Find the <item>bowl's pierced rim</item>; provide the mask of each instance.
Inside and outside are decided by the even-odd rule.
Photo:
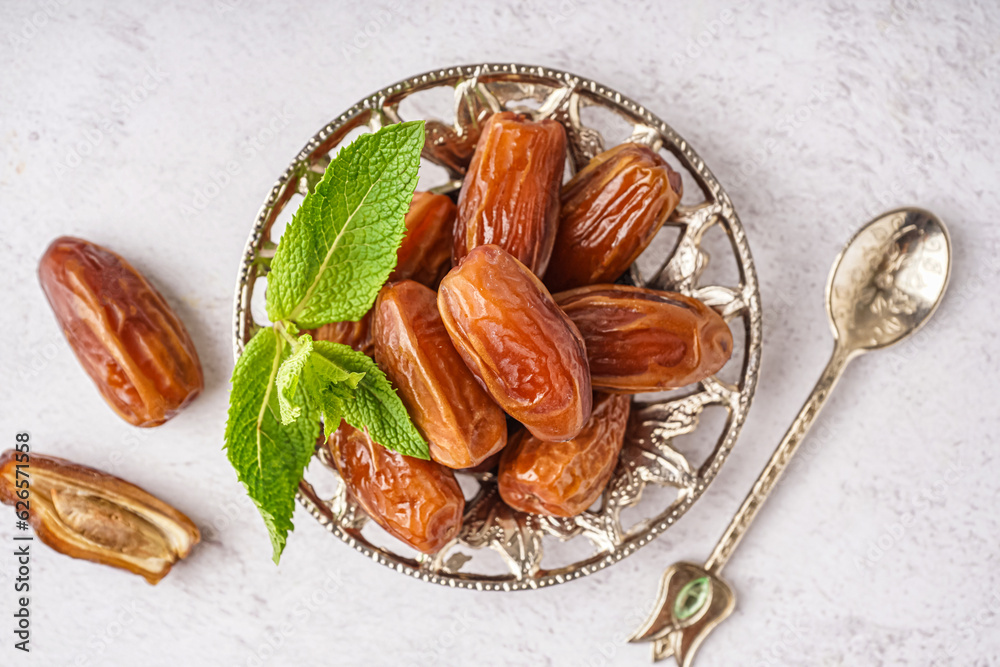
[[[496,110],[530,97],[542,104],[530,113],[559,120],[567,127],[571,160],[577,169],[603,148],[600,135],[579,121],[582,106],[604,106],[635,125],[631,140],[671,152],[698,184],[706,199],[701,204],[679,207],[668,223],[682,229],[677,245],[655,276],[643,277],[633,265],[632,278],[638,284],[690,294],[712,305],[730,321],[738,319],[743,322],[744,350],[740,380],[735,386],[713,377],[693,387],[690,393],[653,402],[634,402],[628,440],[600,508],[569,519],[529,515],[513,511],[498,501],[491,474],[477,476],[483,488],[468,504],[460,541],[434,556],[406,557],[368,541],[360,532],[367,518],[346,494],[342,483],[332,499],[322,500],[309,482],[303,480],[297,498],[322,525],[357,551],[379,563],[416,578],[452,587],[485,590],[515,590],[546,587],[594,573],[629,555],[674,524],[703,493],[732,449],[752,400],[758,378],[762,335],[760,295],[754,264],[741,223],[726,192],[690,145],[662,120],[623,94],[583,77],[550,68],[512,64],[478,64],[435,70],[395,83],[363,99],[315,133],[278,180],[260,210],[245,249],[238,277],[234,316],[234,354],[237,358],[256,328],[249,306],[261,259],[273,255],[274,245],[266,239],[274,220],[294,193],[304,195],[322,172],[332,150],[356,127],[372,130],[399,120],[398,104],[414,92],[442,86],[456,87],[456,107]],[[721,404],[728,412],[725,428],[711,455],[695,470],[670,444],[671,438],[693,431],[704,406]],[[718,223],[728,235],[739,270],[738,286],[697,285],[708,258],[699,247],[705,230]],[[586,536],[599,550],[590,557],[556,569],[540,569],[543,533],[566,539]],[[623,531],[619,512],[637,503],[648,483],[678,487],[678,497],[660,514]],[[463,552],[446,557],[455,544],[468,548],[493,547],[512,570],[508,575],[478,574],[458,570],[470,559]],[[424,157],[447,167],[453,179],[461,176],[425,148]],[[333,469],[322,447],[318,454],[325,467]]]

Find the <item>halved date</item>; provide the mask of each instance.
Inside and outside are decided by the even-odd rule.
[[[452,342],[467,366],[499,405],[541,440],[562,441],[575,437],[590,417],[592,403],[590,375],[583,340],[571,320],[560,310],[543,284],[527,267],[497,245],[484,245],[474,249],[442,280],[438,295],[438,308]]]
[[[537,275],[543,275],[549,262],[558,224],[559,208],[559,190],[564,169],[566,149],[566,132],[560,123],[548,119],[536,122],[513,112],[501,112],[492,115],[485,123],[460,193],[454,242],[453,263],[457,263],[475,247],[486,244],[498,245],[511,254]]]
[[[574,516],[586,510],[599,498],[614,471],[623,442],[630,408],[630,396],[611,394],[595,394],[593,413],[583,430],[574,439],[559,443],[544,442],[524,431],[519,432],[502,454],[498,477],[499,494],[508,505],[519,511],[565,517]]]
[[[178,560],[185,558],[200,539],[200,532],[188,517],[140,488],[110,474],[58,458],[34,453],[29,455],[12,449],[0,454],[0,500],[20,511],[27,509],[30,522],[40,540],[60,553],[124,569],[142,576],[151,584],[157,584]]]
[[[123,258],[100,246],[81,239],[61,236],[51,244],[39,263],[39,280],[64,334],[81,364],[113,410],[131,424],[144,427],[156,426],[167,421],[198,395],[203,388],[202,368],[194,345],[183,324],[163,298],[147,280]]]
[[[649,244],[681,199],[682,191],[680,175],[671,169],[662,157],[644,145],[626,142],[596,156],[562,188],[559,226],[551,260],[544,282],[554,292],[592,284],[613,282],[628,268]]]
[[[434,289],[450,268],[454,226],[457,210],[454,203],[445,195],[426,192],[416,192],[413,198],[408,212],[405,217],[406,233],[397,253],[397,263],[388,281],[411,279]]]
[[[434,290],[413,281],[402,281],[386,285],[380,292],[374,308],[374,348],[376,361],[397,389],[409,414],[428,442],[432,459],[451,468],[474,467],[506,445],[506,418],[502,410],[485,391],[454,348],[440,316]]]
[[[436,462],[408,457],[387,449],[371,440],[366,433],[344,423],[329,437],[328,446],[332,458],[348,491],[370,517],[386,531],[422,553],[435,553],[455,537],[461,527],[465,500],[452,471]]]
[[[624,393],[650,392],[678,388],[704,379],[721,369],[732,354],[733,342],[731,331],[721,316],[699,300],[679,294],[621,285],[595,285],[555,294],[554,299],[577,326],[585,341],[593,385],[597,390]]]

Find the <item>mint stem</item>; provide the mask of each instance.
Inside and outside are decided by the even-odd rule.
[[[298,349],[299,344],[296,338],[291,335],[287,330],[289,323],[283,320],[282,320],[274,324],[274,329],[284,340],[288,342],[292,349],[293,353]]]

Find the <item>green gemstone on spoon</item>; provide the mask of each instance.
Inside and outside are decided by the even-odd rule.
[[[683,621],[691,617],[701,610],[708,598],[711,586],[708,576],[702,576],[687,583],[680,591],[675,599],[674,614],[678,620]]]

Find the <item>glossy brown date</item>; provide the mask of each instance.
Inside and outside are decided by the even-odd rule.
[[[412,280],[388,284],[380,292],[374,308],[375,360],[396,388],[410,416],[429,444],[431,459],[451,468],[474,467],[506,445],[506,417],[500,408],[480,385],[453,346],[439,314],[435,291]]]
[[[600,496],[614,471],[623,442],[630,408],[630,396],[598,393],[594,398],[593,414],[583,430],[574,439],[559,443],[544,442],[524,431],[519,432],[502,454],[498,477],[499,492],[503,500],[514,509],[531,513],[566,517],[578,515],[592,505]]]
[[[592,402],[590,375],[583,341],[575,326],[558,307],[542,283],[530,270],[497,245],[484,245],[474,249],[442,280],[438,294],[438,308],[452,342],[466,364],[501,408],[520,422],[538,438],[548,441],[562,441],[575,437],[590,417]]]
[[[550,120],[534,122],[512,111],[492,114],[485,123],[460,193],[454,242],[453,265],[457,263],[475,247],[486,244],[495,244],[505,249],[537,275],[543,275],[549,262],[558,224],[559,208],[559,190],[565,164],[566,142],[565,130],[560,123]]]
[[[74,557],[121,568],[142,576],[151,584],[159,582],[179,559],[185,558],[200,539],[200,532],[188,517],[135,485],[101,471],[57,458],[34,453],[28,454],[11,449],[0,455],[0,501],[15,508],[15,512],[27,511],[28,519],[40,540],[58,552]]]
[[[40,261],[39,280],[66,338],[81,364],[111,408],[130,424],[145,427],[157,426],[171,418],[200,393],[203,387],[202,369],[194,345],[183,324],[155,288],[123,258],[100,246],[78,238],[62,237],[52,242]]]
[[[436,462],[404,456],[376,444],[364,433],[343,422],[328,440],[330,454],[350,494],[373,520],[388,532],[413,548],[424,553],[435,553],[456,536],[461,526],[465,500],[452,471]]]
[[[411,279],[433,288],[437,286],[444,274],[450,269],[454,227],[457,209],[451,199],[444,195],[427,192],[416,192],[413,198],[408,212],[405,217],[406,234],[397,252],[397,264],[388,281]]]
[[[626,142],[596,156],[562,188],[559,226],[550,264],[545,276],[545,283],[554,292],[597,283],[612,283],[628,268],[649,244],[681,199],[682,191],[680,175],[671,169],[663,158],[646,146]]]
[[[678,294],[620,285],[594,285],[556,294],[554,299],[579,328],[586,345],[593,386],[598,390],[623,393],[649,392],[678,388],[704,379],[721,369],[732,354],[733,338],[729,328],[721,316],[697,299]]]
[[[372,331],[373,310],[371,308],[361,319],[355,322],[339,322],[329,323],[315,329],[305,330],[301,333],[310,333],[314,340],[322,340],[344,344],[369,356],[374,356],[374,343]]]

